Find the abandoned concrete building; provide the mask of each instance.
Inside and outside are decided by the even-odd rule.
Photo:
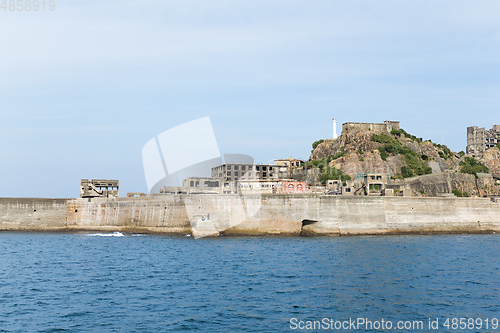
[[[355,181],[351,180],[342,181],[340,180],[328,180],[327,183],[327,194],[330,195],[346,195],[351,196],[355,195],[356,189],[356,188],[360,188],[363,186],[362,185],[359,181],[356,185]]]
[[[300,159],[293,159],[290,155],[290,158],[286,159],[276,159],[274,160],[274,164],[277,168],[278,174],[278,178],[281,179],[292,179],[293,177],[293,170],[299,167],[304,161]]]
[[[114,198],[119,196],[119,181],[115,180],[95,179],[96,180],[81,179],[80,194],[80,198],[90,198],[99,197]]]
[[[347,180],[343,181],[339,180],[327,180],[327,195],[346,195],[351,196],[355,195],[378,196],[392,195],[393,191],[392,189],[388,190],[386,187],[389,182],[389,175],[380,173],[364,173],[366,174],[361,174],[354,180]]]
[[[235,182],[227,181],[220,177],[189,177],[184,179],[181,187],[175,186],[165,186],[160,189],[160,194],[237,194],[237,188]]]
[[[342,133],[346,133],[350,131],[380,131],[391,132],[393,129],[398,130],[400,127],[400,121],[390,121],[388,120],[383,123],[367,123],[347,122],[342,125]]]
[[[473,156],[480,157],[486,150],[496,146],[500,141],[500,125],[494,125],[492,129],[488,130],[484,128],[479,128],[476,126],[472,126],[467,128],[467,144],[466,153]]]
[[[251,164],[243,163],[229,163],[216,166],[211,169],[211,173],[212,177],[219,177],[226,181],[233,182],[245,180],[255,180],[264,181],[277,180],[279,179],[278,170],[278,166],[272,165]]]

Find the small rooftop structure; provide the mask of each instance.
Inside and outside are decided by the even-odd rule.
[[[119,196],[119,181],[117,180],[96,179],[92,180],[85,179],[81,179],[80,196],[82,198],[91,198],[98,197],[113,198]]]

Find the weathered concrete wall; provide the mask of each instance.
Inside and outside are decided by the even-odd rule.
[[[184,204],[180,197],[176,195],[164,195],[166,196],[150,197],[116,198],[112,199],[93,199],[90,202],[86,199],[77,199],[69,200],[67,204],[67,225],[69,229],[88,230],[128,231],[147,232],[176,233],[186,233],[190,231],[190,227]]]
[[[29,198],[0,198],[0,230],[13,230],[17,231],[30,230],[48,231],[59,230],[66,227],[67,203],[67,199],[51,199]]]
[[[452,233],[457,232],[485,232],[500,231],[500,202],[493,202],[487,198],[437,198],[395,197],[320,197],[322,201],[319,222],[304,227],[303,232],[311,234],[336,234],[340,235],[365,234],[429,233],[434,232]]]
[[[303,234],[320,235],[342,235],[453,232],[485,232],[500,231],[500,200],[494,202],[486,198],[436,198],[414,197],[360,197],[326,196],[311,194],[293,194],[255,196],[215,195],[165,196],[109,199],[97,199],[90,202],[86,199],[58,199],[0,198],[0,230],[31,230],[35,231],[82,230],[145,232],[176,234],[192,233],[191,223],[197,223],[206,218],[215,223],[217,229],[227,235],[263,235],[272,234],[295,235]]]

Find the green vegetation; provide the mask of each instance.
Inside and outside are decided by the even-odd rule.
[[[415,176],[413,170],[406,166],[403,166],[401,169],[401,171],[403,178],[407,178]]]
[[[461,191],[457,189],[453,189],[455,190],[452,190],[452,192],[455,196],[460,197],[470,197],[470,194],[469,193],[464,191],[464,192]]]
[[[364,162],[364,158],[362,157],[360,158],[359,159],[360,162]]]
[[[496,146],[500,151],[500,142],[499,143],[498,142]]]
[[[330,155],[327,157],[317,160],[312,160],[307,162],[303,164],[304,168],[308,169],[315,168],[319,168],[320,172],[320,176],[319,179],[322,184],[326,184],[326,181],[332,179],[339,179],[343,181],[352,179],[349,175],[345,175],[342,171],[334,167],[328,166],[331,161],[343,156],[344,156],[344,152],[342,151],[334,155]]]
[[[460,171],[465,174],[473,174],[477,179],[477,173],[489,173],[489,169],[484,165],[472,157],[466,156],[464,159],[464,161],[460,162],[461,169]]]
[[[464,151],[460,151],[459,154],[460,158],[461,157],[465,155],[465,152]]]
[[[421,138],[417,138],[417,137],[406,132],[405,130],[401,129],[395,130],[397,129],[392,129],[390,133],[393,135],[400,137],[403,135],[411,140],[411,142],[415,142],[415,141],[420,144],[421,143],[423,139]]]
[[[312,145],[312,149],[313,147],[312,151],[314,151],[318,145],[324,142],[326,140],[320,139],[322,140],[315,141]]]
[[[423,190],[418,191],[420,192],[420,194],[424,195],[425,193],[425,191]]]
[[[423,158],[409,148],[402,145],[400,141],[393,138],[387,134],[382,133],[379,135],[373,133],[371,140],[375,142],[384,143],[384,146],[379,148],[381,158],[385,161],[389,155],[399,154],[405,156],[406,166],[402,168],[402,176],[405,178],[411,177],[417,175],[432,174],[432,169],[427,164]],[[397,133],[407,133],[402,130],[398,130]]]
[[[371,140],[372,141],[382,143],[391,143],[395,141],[392,137],[385,133],[381,133],[380,135],[374,134],[372,135]]]
[[[325,168],[324,168],[321,173],[319,179],[322,184],[326,184],[327,180],[335,179],[339,179],[343,181],[350,180],[352,179],[349,175],[345,175],[342,171],[334,167],[329,167],[329,166]]]
[[[427,161],[428,161],[428,156],[424,154],[421,155],[422,160]]]
[[[440,157],[445,159],[452,158],[454,155],[452,151],[445,145],[438,144],[434,143],[433,145],[437,148],[441,149],[443,151],[439,151],[438,153]]]

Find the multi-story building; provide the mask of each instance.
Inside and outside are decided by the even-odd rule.
[[[277,166],[278,174],[278,178],[281,179],[291,179],[293,174],[293,169],[300,167],[301,163],[304,163],[304,161],[300,159],[294,159],[291,157],[287,159],[275,159],[274,161],[274,165]]]
[[[224,179],[224,181],[234,182],[239,181],[248,181],[252,180],[261,181],[265,181],[278,180],[278,166],[270,165],[253,164],[241,163],[227,163],[212,168],[211,175],[213,177],[219,177]]]
[[[165,186],[160,189],[160,194],[238,194],[238,190],[235,182],[224,181],[221,177],[189,177],[184,179],[181,187],[175,186]]]
[[[480,157],[486,150],[496,146],[500,141],[500,125],[494,125],[492,129],[488,130],[484,128],[479,128],[476,126],[472,126],[467,128],[467,144],[466,153],[470,155]]]

